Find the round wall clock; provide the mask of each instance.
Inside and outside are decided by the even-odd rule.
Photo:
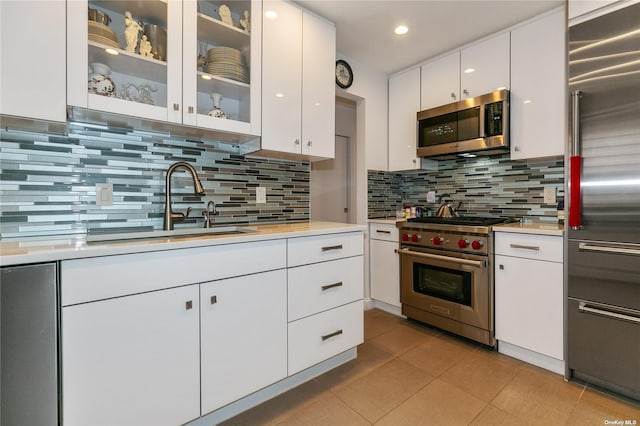
[[[336,82],[338,86],[344,89],[348,88],[352,85],[353,81],[353,72],[350,66],[346,61],[342,60],[337,60],[336,63],[335,75],[336,77]]]

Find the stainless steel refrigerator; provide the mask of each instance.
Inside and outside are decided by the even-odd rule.
[[[568,187],[567,272],[567,378],[574,378],[640,400],[640,3],[636,3],[570,27],[569,32],[569,70],[571,149],[566,162],[569,172]]]

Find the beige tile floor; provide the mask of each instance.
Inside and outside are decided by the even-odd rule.
[[[565,382],[561,376],[487,349],[471,342],[426,326],[399,318],[379,310],[365,311],[365,342],[358,347],[358,358],[227,421],[224,425],[448,425],[613,425],[617,419],[624,426],[640,425],[640,404],[609,395],[580,384]]]

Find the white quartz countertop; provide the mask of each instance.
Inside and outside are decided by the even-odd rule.
[[[524,233],[541,235],[562,236],[563,234],[563,225],[555,223],[548,223],[538,222],[536,223],[514,223],[494,225],[492,227],[493,231],[498,232]]]
[[[217,235],[213,234],[190,235],[113,241],[88,242],[85,235],[75,235],[44,237],[30,237],[22,239],[7,239],[0,241],[0,266],[4,266],[113,255],[168,250],[238,243],[329,234],[343,232],[364,231],[367,227],[363,225],[314,221],[306,222],[244,226],[241,227],[255,232]]]
[[[368,222],[371,223],[394,224],[398,222],[403,222],[406,220],[403,218],[398,218],[392,217],[394,218],[380,218],[368,219]]]

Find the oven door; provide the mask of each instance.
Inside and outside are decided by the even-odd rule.
[[[401,256],[401,303],[405,305],[475,327],[485,330],[491,330],[493,322],[491,316],[492,302],[490,284],[490,273],[487,258],[482,256],[465,255],[465,258],[447,255],[437,252],[403,248],[399,252]]]

